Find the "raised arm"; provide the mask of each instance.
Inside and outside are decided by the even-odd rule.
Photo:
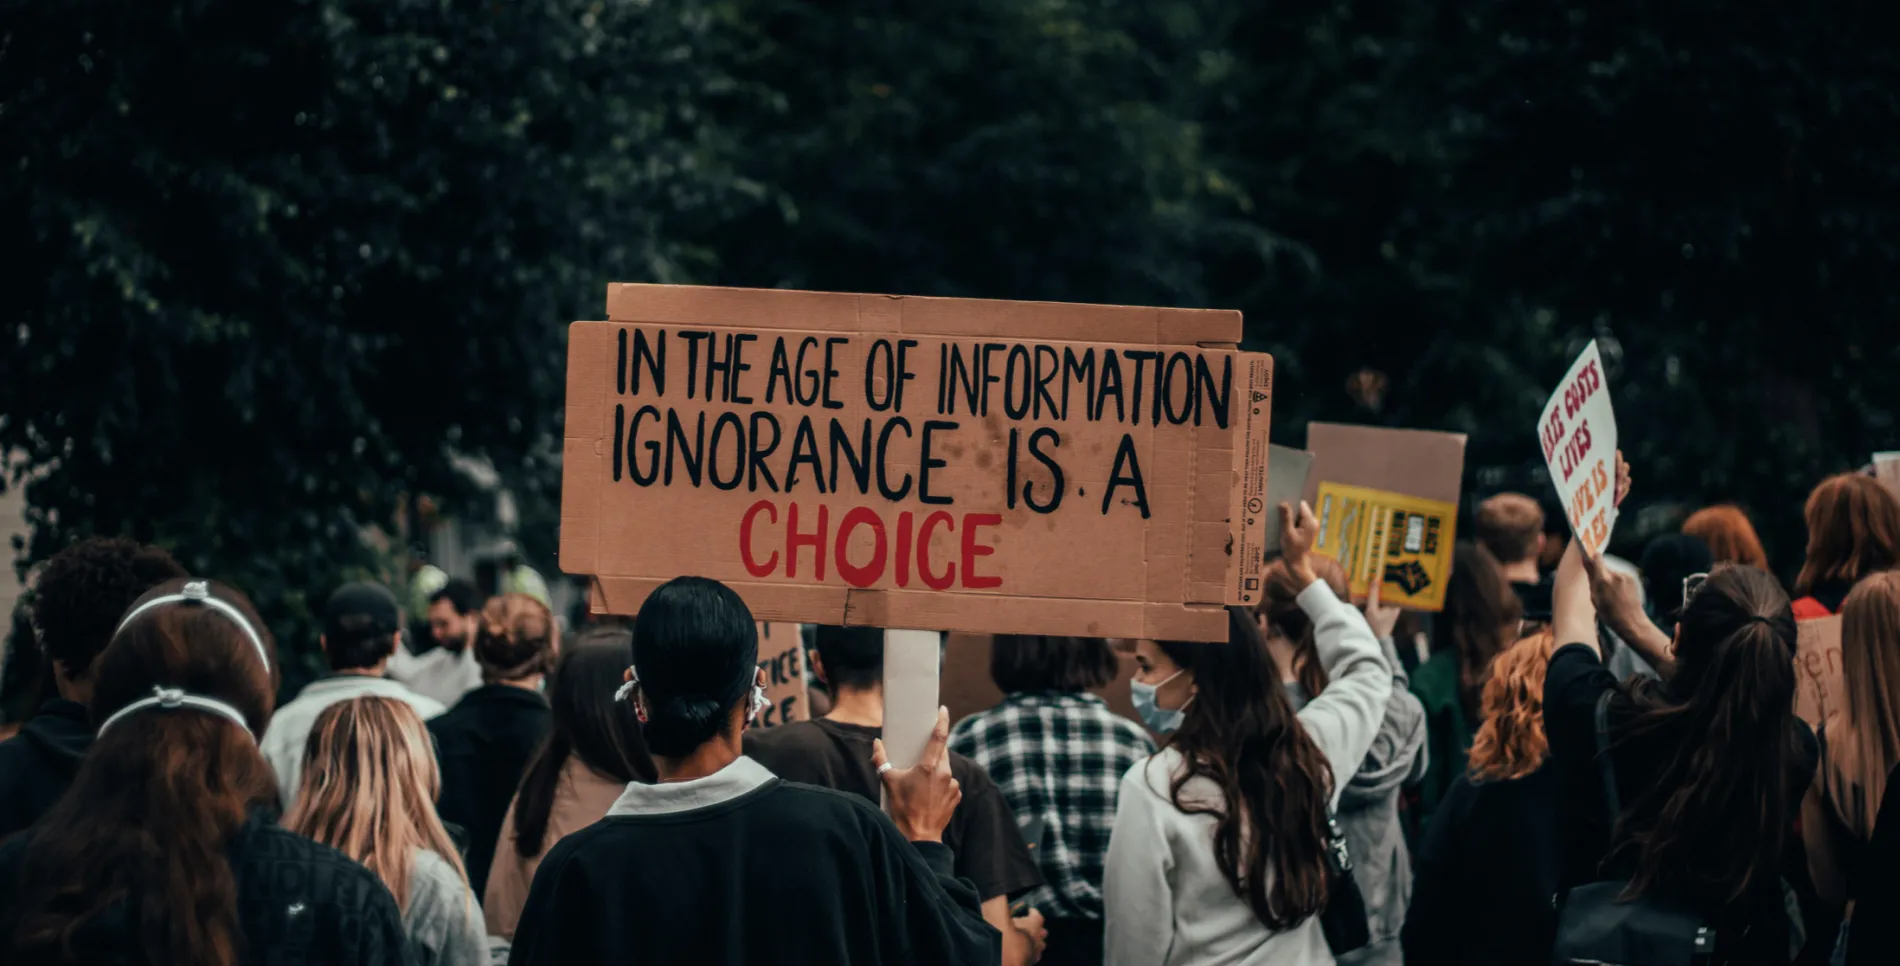
[[[1359,610],[1339,598],[1313,571],[1307,558],[1319,526],[1310,507],[1302,501],[1296,518],[1291,506],[1281,505],[1283,562],[1303,588],[1296,601],[1313,623],[1318,658],[1329,678],[1326,688],[1297,713],[1302,723],[1333,769],[1335,802],[1369,750],[1383,718],[1393,679],[1378,639]]]

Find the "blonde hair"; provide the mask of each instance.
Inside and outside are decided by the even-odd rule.
[[[1900,760],[1900,571],[1891,571],[1863,578],[1848,595],[1842,607],[1842,681],[1845,694],[1844,708],[1829,724],[1829,759],[1826,778],[1834,807],[1843,823],[1863,838],[1870,837],[1890,771]]]
[[[1468,754],[1468,772],[1474,780],[1494,781],[1521,778],[1533,773],[1543,764],[1549,750],[1542,714],[1542,700],[1546,675],[1555,637],[1549,629],[1516,642],[1495,659],[1481,695],[1482,722]]]
[[[407,911],[416,850],[429,849],[450,865],[466,885],[468,879],[458,852],[437,815],[434,803],[441,785],[431,740],[418,714],[406,703],[385,697],[365,696],[332,704],[318,715],[305,747],[300,791],[283,824],[290,830],[335,848],[376,874],[395,897],[399,910]]]

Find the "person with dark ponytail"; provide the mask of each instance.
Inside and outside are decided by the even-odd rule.
[[[275,684],[270,638],[246,599],[229,588],[198,580],[173,580],[160,585],[133,604],[93,668],[90,710],[98,735],[66,794],[37,826],[0,844],[0,961],[8,964],[185,963],[221,966],[291,962],[378,966],[408,962],[404,929],[394,898],[374,874],[336,851],[280,828],[270,817],[277,795],[273,773],[256,744],[272,713]]]
[[[546,673],[553,668],[559,649],[559,628],[548,607],[526,595],[510,594],[490,599],[482,610],[473,648],[484,678],[483,686],[467,693],[452,709],[427,723],[435,743],[441,776],[440,817],[464,830],[467,837],[467,873],[475,895],[483,895],[505,815],[521,778],[549,732],[551,712],[541,689]]]
[[[654,783],[658,776],[629,703],[614,698],[632,654],[630,630],[605,624],[584,631],[563,651],[547,687],[552,711],[552,731],[529,766],[501,828],[482,903],[490,935],[511,940],[536,871],[545,853],[564,837],[602,818],[629,782]]]
[[[765,704],[756,623],[739,595],[715,580],[682,576],[657,587],[641,606],[633,631],[632,663],[622,693],[636,712],[660,782],[629,784],[603,820],[558,842],[540,863],[516,931],[509,962],[518,966],[631,962],[730,965],[759,962],[989,966],[1000,956],[1000,934],[983,920],[975,888],[955,876],[942,836],[961,794],[947,764],[948,714],[943,709],[918,764],[899,770],[886,761],[880,739],[873,751],[890,815],[855,794],[783,781],[742,753],[741,734]]]
[[[1801,794],[1809,786],[1818,758],[1814,733],[1793,712],[1795,620],[1788,597],[1773,577],[1755,568],[1720,565],[1686,595],[1673,640],[1658,642],[1635,597],[1632,578],[1617,575],[1573,545],[1558,569],[1553,627],[1558,643],[1545,677],[1544,716],[1551,757],[1565,784],[1559,827],[1563,841],[1562,886],[1626,879],[1628,898],[1655,897],[1692,910],[1714,929],[1713,964],[1786,964],[1794,953],[1782,877],[1786,862]],[[1609,626],[1651,656],[1662,680],[1636,678],[1620,685],[1601,662],[1597,623],[1599,605]],[[1619,808],[1611,824],[1598,756],[1598,703],[1605,705],[1609,756]]]
[[[1301,589],[1296,601],[1312,624],[1316,653],[1328,683],[1296,714],[1253,615],[1236,607],[1229,610],[1229,641],[1213,643],[1138,642],[1134,703],[1151,729],[1169,736],[1166,749],[1134,766],[1122,779],[1105,875],[1107,963],[1111,966],[1177,966],[1206,963],[1289,966],[1335,962],[1317,918],[1329,902],[1329,814],[1378,734],[1392,683],[1392,673],[1365,618],[1321,581],[1308,558],[1319,523],[1304,503],[1297,517],[1283,504],[1282,562]]]

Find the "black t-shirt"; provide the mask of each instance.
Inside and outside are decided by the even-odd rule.
[[[1023,838],[1010,808],[984,768],[964,756],[950,752],[950,766],[963,794],[944,836],[944,844],[954,852],[956,875],[973,881],[982,899],[1018,895],[1043,883],[1039,869]],[[857,796],[876,805],[881,801],[881,783],[872,764],[873,741],[881,736],[881,729],[820,719],[745,732],[744,752],[784,780],[837,789]]]
[[[1000,935],[983,921],[971,885],[949,876],[950,856],[943,845],[907,843],[880,812],[849,795],[774,779],[737,797],[685,812],[610,816],[559,841],[538,867],[509,956],[512,966],[559,966],[600,963],[650,963],[728,966],[823,964],[949,966],[993,966],[1000,952]]]
[[[410,962],[407,939],[395,900],[376,876],[338,851],[278,827],[256,813],[233,840],[227,852],[237,887],[237,912],[243,964],[331,964],[335,966],[399,966]],[[143,963],[136,912],[119,901],[91,919],[71,936],[76,963]],[[0,937],[11,936],[21,910],[17,908],[27,850],[34,833],[28,831],[0,846]]]
[[[1637,712],[1634,704],[1591,649],[1578,643],[1560,648],[1551,659],[1545,685],[1544,714],[1552,761],[1562,772],[1563,789],[1559,829],[1563,853],[1561,884],[1566,887],[1631,873],[1634,855],[1626,849],[1608,869],[1603,866],[1610,844],[1610,829],[1596,757],[1595,707],[1604,691],[1616,692],[1609,705],[1612,763],[1626,814],[1636,791],[1654,788],[1679,742],[1708,740],[1707,735],[1673,735],[1655,732],[1625,737],[1622,730]],[[1717,920],[1718,959],[1733,962],[1785,962],[1787,921],[1780,883],[1772,878],[1760,882],[1754,895],[1737,908],[1703,912]],[[1798,719],[1794,721],[1795,760],[1789,779],[1789,841],[1798,841],[1793,826],[1801,797],[1810,785],[1819,758],[1813,731]],[[1805,862],[1800,849],[1790,846],[1784,854],[1784,863]],[[1791,882],[1803,878],[1792,866],[1783,872]]]

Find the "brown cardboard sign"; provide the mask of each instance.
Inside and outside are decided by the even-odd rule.
[[[1305,492],[1308,502],[1315,500],[1320,482],[1331,482],[1413,496],[1458,506],[1460,499],[1466,436],[1458,433],[1315,422],[1309,425],[1306,449],[1314,454]]]
[[[1802,621],[1797,626],[1798,631],[1795,661],[1797,683],[1796,714],[1812,727],[1819,727],[1829,715],[1842,709],[1845,699],[1842,682],[1842,619],[1839,615]]]
[[[758,667],[764,672],[766,684],[766,706],[753,724],[757,727],[769,727],[790,722],[808,720],[811,716],[808,698],[803,641],[800,626],[794,622],[759,623]]]
[[[1236,312],[650,285],[610,285],[608,322],[576,322],[570,328],[560,561],[564,571],[595,576],[595,611],[633,614],[652,588],[681,573],[717,578],[739,591],[759,620],[970,631],[1225,640],[1225,604],[1250,604],[1260,596],[1271,394],[1271,357],[1237,351],[1241,320]]]

